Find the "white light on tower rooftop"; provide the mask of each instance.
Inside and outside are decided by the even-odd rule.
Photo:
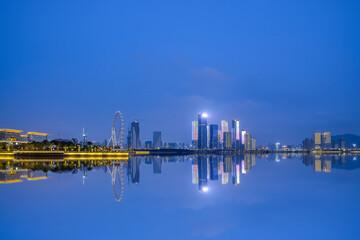
[[[209,188],[207,187],[203,187],[202,190],[204,192],[208,192],[209,190]]]
[[[208,114],[207,113],[203,113],[202,116],[203,118],[207,118],[208,116]]]

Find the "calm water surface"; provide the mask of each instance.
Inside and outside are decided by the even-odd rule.
[[[133,157],[128,160],[107,165],[96,166],[91,163],[77,162],[73,165],[60,163],[34,163],[20,164],[16,162],[1,161],[0,183],[0,239],[248,239],[360,239],[360,159],[356,156],[287,156],[275,155],[263,156],[248,155],[244,156],[191,156],[169,157]]]

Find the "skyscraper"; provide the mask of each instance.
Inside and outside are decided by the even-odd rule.
[[[252,150],[252,142],[251,137],[249,133],[246,133],[244,138],[245,140],[245,150]]]
[[[218,147],[218,125],[216,124],[210,124],[209,130],[210,132],[210,141],[209,148],[212,149],[217,149]]]
[[[198,121],[192,121],[192,144],[196,149],[198,142]]]
[[[137,121],[135,121],[131,123],[131,126],[128,133],[128,141],[127,139],[128,144],[128,148],[130,148],[135,149],[140,148],[140,144],[139,131],[140,131],[139,126],[139,122]]]
[[[199,113],[198,116],[198,148],[201,149],[206,149],[207,147],[207,119],[208,115],[205,113]]]
[[[231,140],[231,132],[224,132],[223,137],[223,148],[226,149],[231,149],[232,145]]]
[[[153,134],[153,148],[156,149],[157,149],[162,147],[162,143],[161,132],[159,131],[154,131]]]
[[[320,150],[321,148],[321,144],[322,140],[321,142],[322,138],[321,133],[313,133],[312,141],[314,145],[313,148],[316,150]]]
[[[322,135],[322,139],[321,137],[322,144],[321,144],[323,149],[331,148],[331,133],[329,132],[323,132]]]
[[[240,122],[237,120],[232,120],[232,129],[231,133],[232,137],[232,144],[233,148],[238,149],[240,148]]]
[[[224,120],[221,120],[221,131],[220,138],[220,142],[223,143],[223,140],[224,132],[228,132],[229,131],[228,128],[228,122]]]
[[[240,143],[241,141],[240,149],[244,150],[245,148],[245,136],[246,132],[247,131],[243,130],[241,132],[241,139]]]

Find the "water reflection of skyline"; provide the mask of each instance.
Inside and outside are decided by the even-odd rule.
[[[221,184],[228,184],[230,180],[233,185],[237,185],[240,184],[240,175],[244,175],[250,171],[252,167],[254,167],[256,163],[255,158],[255,154],[247,154],[245,155],[227,155],[223,156],[219,155],[207,156],[199,156],[195,157],[192,161],[192,183],[198,185],[200,192],[207,192],[209,189],[208,183],[211,181],[217,181],[221,178]]]
[[[236,186],[241,183],[241,178],[250,172],[256,165],[256,159],[279,163],[284,160],[300,159],[305,166],[311,167],[314,172],[318,172],[331,173],[332,168],[350,170],[360,168],[360,165],[356,155],[314,155],[310,154],[300,155],[264,155],[246,154],[244,155],[210,155],[162,157],[158,156],[132,157],[127,161],[105,160],[107,161],[69,161],[61,162],[32,160],[27,162],[3,160],[0,160],[0,183],[5,184],[22,182],[27,181],[46,180],[54,174],[63,174],[61,173],[76,174],[81,173],[82,177],[82,183],[85,183],[89,171],[97,171],[102,169],[107,175],[109,174],[112,187],[113,195],[116,201],[121,201],[125,191],[125,181],[128,184],[138,184],[146,179],[141,180],[141,164],[152,165],[152,174],[163,174],[163,163],[180,162],[184,162],[191,163],[192,181],[192,185],[197,185],[200,192],[207,192],[212,182],[218,182],[222,185],[230,184]]]

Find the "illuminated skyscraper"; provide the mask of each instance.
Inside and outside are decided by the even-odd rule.
[[[220,142],[223,143],[223,139],[224,133],[229,131],[228,126],[228,122],[224,120],[221,120],[221,129]]]
[[[208,115],[205,113],[199,113],[198,116],[198,148],[201,149],[206,149],[207,147],[207,119]]]
[[[137,121],[135,121],[131,123],[131,126],[128,133],[128,148],[136,149],[140,148],[140,144],[139,131],[140,131],[139,126],[139,122]]]
[[[331,133],[329,132],[323,132],[322,135],[322,144],[321,144],[323,149],[331,148]]]
[[[339,140],[338,138],[338,146],[339,148],[344,150],[346,147],[346,143],[344,138],[340,138]]]
[[[313,148],[316,150],[320,150],[321,148],[321,144],[322,140],[321,142],[322,138],[321,133],[313,133],[312,141],[314,145]]]
[[[209,130],[210,134],[209,139],[210,137],[210,141],[209,148],[212,149],[217,149],[218,147],[218,125],[216,124],[210,124]]]
[[[192,121],[192,144],[196,149],[198,142],[198,121]]]
[[[161,132],[159,131],[154,131],[153,134],[153,148],[156,149],[157,149],[162,147],[162,143]]]
[[[232,126],[231,130],[232,140],[232,144],[233,148],[238,149],[240,148],[240,124],[239,120],[232,120]]]
[[[231,149],[232,145],[231,138],[231,132],[224,132],[223,135],[224,133],[223,138],[223,148],[226,149]]]
[[[248,133],[246,133],[244,138],[245,140],[245,150],[254,150],[254,148],[253,144],[256,144],[256,142],[254,143],[252,139],[250,134]]]
[[[245,136],[246,132],[247,131],[243,130],[241,132],[241,146],[240,147],[242,150],[245,149]]]

